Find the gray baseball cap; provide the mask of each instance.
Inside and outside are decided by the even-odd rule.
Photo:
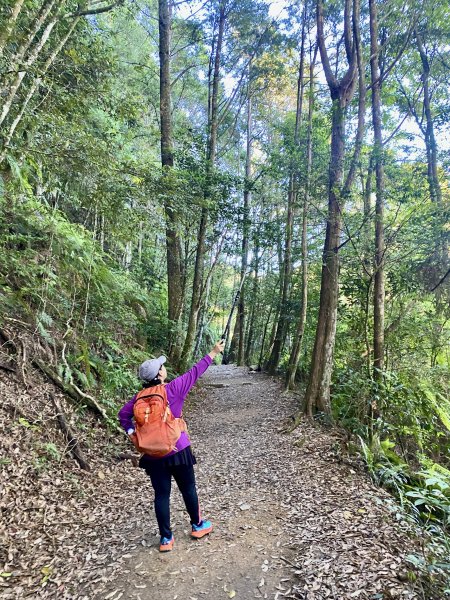
[[[166,356],[159,356],[161,357],[148,360],[141,364],[139,368],[139,376],[141,380],[147,381],[151,381],[157,376],[159,371],[161,367],[166,361]]]

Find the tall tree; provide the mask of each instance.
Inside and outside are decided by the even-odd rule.
[[[272,374],[276,372],[286,337],[288,326],[288,307],[292,274],[292,243],[294,224],[294,214],[298,191],[298,156],[291,161],[289,172],[289,177],[286,220],[286,231],[283,264],[283,282],[280,303],[280,317],[278,321],[275,337],[270,356],[266,367],[268,372]],[[301,41],[297,88],[296,116],[293,139],[294,151],[298,149],[299,141],[299,135],[302,121],[303,103],[304,75],[305,49],[307,18],[307,1],[305,1],[302,13],[302,20]]]
[[[245,280],[248,263],[250,224],[250,206],[252,194],[252,167],[253,145],[253,124],[252,105],[251,82],[251,62],[248,68],[247,114],[246,127],[246,155],[244,189],[243,200],[242,223],[241,261],[240,280],[240,291],[233,337],[230,345],[229,360],[236,360],[238,365],[243,365],[245,353],[245,308],[246,304],[245,299]]]
[[[433,201],[438,202],[442,202],[442,196],[438,174],[437,145],[434,128],[434,121],[431,108],[430,74],[431,68],[429,59],[419,26],[415,27],[415,38],[420,57],[422,68],[421,78],[423,86],[423,110],[425,118],[425,127],[424,134],[427,154],[428,172],[427,172],[430,194]]]
[[[358,77],[358,47],[357,38],[360,26],[359,21],[360,9],[359,0],[353,0],[353,8],[349,0],[345,0],[344,13],[344,37],[347,68],[339,80],[332,69],[325,42],[323,5],[322,0],[317,0],[317,32],[320,55],[332,101],[332,117],[331,150],[328,185],[328,214],[324,247],[319,310],[310,377],[305,400],[305,407],[307,414],[312,415],[314,410],[330,413],[330,390],[336,330],[339,281],[339,248],[342,224],[345,141],[345,124],[346,110],[353,96]]]
[[[3,23],[2,28],[0,32],[0,57],[2,57],[5,46],[9,39],[14,28],[15,23],[22,9],[25,0],[16,0],[12,6],[7,8],[8,15]]]
[[[260,266],[260,262],[261,258],[260,253],[260,246],[261,224],[259,221],[255,231],[254,229],[253,242],[253,282],[251,295],[252,299],[248,322],[246,342],[246,347],[244,359],[245,364],[250,364],[253,352],[255,334],[256,314],[259,290]]]
[[[162,184],[170,188],[171,170],[174,165],[172,130],[173,130],[171,100],[171,71],[170,67],[171,55],[171,11],[170,0],[159,0],[159,48],[160,70],[160,120],[161,142],[161,161],[163,172]],[[180,353],[178,345],[178,324],[181,314],[183,303],[183,269],[182,252],[179,231],[180,227],[178,211],[172,200],[166,192],[164,202],[166,218],[167,278],[168,276],[168,319],[172,328],[169,345],[169,355],[174,364],[178,364]]]
[[[306,178],[304,190],[302,212],[301,255],[301,279],[300,312],[295,332],[286,375],[286,385],[287,389],[294,389],[296,376],[300,359],[302,346],[306,323],[308,296],[308,250],[307,246],[308,242],[307,238],[308,230],[308,217],[310,197],[312,162],[312,133],[314,102],[314,71],[318,48],[316,44],[313,54],[310,53],[309,84],[308,107],[308,120],[306,146]]]
[[[221,60],[226,16],[225,1],[219,3],[217,21],[217,36],[213,36],[211,55],[213,67],[212,77],[209,78],[208,116],[208,137],[206,157],[206,176],[204,196],[204,205],[202,209],[198,234],[191,303],[185,340],[182,354],[185,367],[190,360],[204,288],[203,276],[205,255],[205,241],[209,214],[208,203],[210,199],[213,174],[217,151],[218,133],[218,110]]]
[[[378,40],[378,21],[376,0],[369,0],[370,38],[370,58],[372,105],[372,118],[374,137],[373,159],[375,168],[376,192],[375,217],[375,253],[374,276],[374,327],[373,338],[374,346],[373,363],[374,371],[373,375],[375,380],[380,380],[384,364],[384,323],[385,301],[384,262],[385,251],[384,236],[384,174],[381,105],[381,78],[379,61],[380,57],[380,50]]]

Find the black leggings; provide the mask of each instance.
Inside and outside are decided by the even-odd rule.
[[[185,465],[167,466],[155,465],[146,469],[155,492],[155,498],[154,505],[160,533],[160,535],[165,537],[170,538],[172,534],[170,526],[170,503],[171,481],[172,476],[173,476],[183,497],[188,512],[191,520],[191,524],[199,524],[200,520],[200,515],[198,498],[196,487],[194,469],[192,465]]]

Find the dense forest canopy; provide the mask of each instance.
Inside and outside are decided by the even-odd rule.
[[[30,326],[34,360],[52,378],[111,421],[118,404],[137,386],[136,365],[149,354],[168,353],[171,372],[181,371],[223,334],[234,299],[238,300],[227,338],[224,360],[282,375],[288,388],[302,390],[298,413],[344,425],[362,450],[373,474],[398,492],[435,527],[448,528],[450,513],[450,330],[449,171],[450,9],[444,0],[413,2],[363,0],[284,2],[213,0],[204,2],[69,0],[4,0],[0,15],[1,325],[5,333],[20,322]]]

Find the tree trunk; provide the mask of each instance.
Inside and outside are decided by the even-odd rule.
[[[286,389],[293,389],[295,386],[295,380],[301,353],[302,343],[306,324],[308,289],[308,267],[307,244],[307,223],[309,206],[312,162],[312,120],[314,104],[314,72],[317,50],[317,45],[316,47],[313,58],[310,62],[310,71],[309,90],[308,113],[307,148],[306,153],[307,161],[305,190],[303,202],[302,217],[302,228],[301,249],[302,263],[300,313],[288,366],[286,382]]]
[[[179,361],[178,336],[178,326],[183,304],[183,270],[181,244],[179,234],[179,216],[172,203],[165,199],[166,227],[167,271],[168,281],[168,318],[171,329],[169,337],[169,358],[177,365]],[[171,21],[171,10],[169,6],[169,0],[159,0],[159,47],[160,69],[160,118],[161,140],[161,160],[163,171],[163,178],[170,177],[169,172],[172,168],[174,163],[173,154],[172,127],[171,94],[170,67]],[[171,187],[168,181],[166,186]]]
[[[17,19],[24,3],[24,0],[17,0],[13,6],[10,11],[10,16],[3,25],[0,34],[0,57],[2,56],[5,47],[10,37]]]
[[[258,371],[261,371],[262,369],[264,358],[264,354],[265,345],[267,334],[267,332],[273,310],[273,305],[271,302],[270,307],[270,308],[268,312],[266,321],[264,326],[262,338],[261,345],[260,353],[257,367]]]
[[[430,66],[420,33],[416,27],[415,35],[422,64],[422,78],[424,93],[424,99],[423,104],[426,123],[426,130],[425,141],[427,150],[428,164],[428,180],[431,199],[436,202],[441,202],[442,195],[438,177],[437,156],[437,145],[434,130],[434,125],[431,108],[429,84]]]
[[[253,142],[252,135],[252,104],[250,91],[249,89],[247,103],[247,135],[246,154],[245,177],[245,183],[243,207],[243,231],[242,238],[240,284],[242,288],[239,298],[237,314],[232,341],[230,345],[229,360],[234,361],[239,365],[243,365],[244,361],[245,345],[244,335],[245,329],[245,285],[242,285],[246,273],[248,262],[249,228],[250,230],[249,209],[251,200],[251,196],[252,158]],[[250,66],[249,68],[249,81],[250,79]]]
[[[373,336],[374,342],[373,371],[374,381],[381,380],[384,363],[384,314],[385,294],[384,271],[384,255],[385,251],[384,236],[384,177],[381,108],[381,83],[379,63],[380,50],[378,43],[378,28],[376,0],[369,0],[371,60],[370,58],[372,93],[372,115],[374,135],[374,159],[376,186],[375,229],[375,253],[374,276],[374,329]]]
[[[204,207],[202,211],[198,236],[191,304],[185,341],[182,353],[183,361],[182,368],[186,367],[191,357],[192,349],[197,328],[198,317],[202,298],[205,249],[205,242],[208,220],[208,208]],[[207,188],[210,184],[209,180],[213,170],[217,151],[218,121],[218,100],[220,77],[220,68],[225,20],[224,6],[220,5],[217,42],[215,48],[214,68],[210,106],[209,136],[207,154]],[[206,201],[209,196],[209,189],[205,189]]]
[[[205,293],[204,302],[202,306],[200,320],[195,347],[193,353],[193,358],[197,358],[204,331],[206,325],[207,311],[208,307],[211,288],[211,277],[208,277],[206,284],[206,289]]]
[[[341,213],[339,192],[342,187],[345,131],[345,110],[339,99],[335,99],[333,103],[331,154],[329,177],[329,193],[328,212],[321,281],[320,304],[310,379],[306,395],[307,401],[307,414],[311,416],[314,409],[326,413],[330,413],[330,388],[337,316],[339,261],[337,249],[339,245],[342,218]]]
[[[60,52],[67,42],[80,19],[80,17],[75,17],[67,32],[48,58],[41,69],[40,76],[36,77],[35,78],[23,102],[19,112],[11,124],[8,133],[5,138],[3,150],[0,154],[0,163],[3,162],[6,155],[7,148],[11,141],[16,129],[20,122],[31,99],[39,88],[43,77],[53,63]]]
[[[6,91],[6,97],[4,101],[2,111],[0,115],[0,127],[9,113],[14,99],[20,87],[27,72],[37,59],[43,47],[50,37],[51,33],[57,22],[56,16],[46,27],[39,42],[35,45],[22,68],[18,65],[20,69],[17,73],[12,83]]]
[[[310,377],[305,400],[305,411],[310,417],[315,410],[329,414],[331,410],[330,399],[330,390],[336,329],[339,276],[339,243],[341,231],[343,203],[342,188],[344,170],[345,138],[345,117],[346,109],[353,96],[357,79],[357,42],[349,39],[351,32],[359,31],[359,0],[354,0],[352,18],[350,0],[346,0],[344,16],[344,33],[347,51],[348,69],[338,82],[331,67],[325,44],[322,0],[317,0],[317,35],[320,54],[332,100],[332,129],[328,192],[328,215],[323,255],[319,312],[312,361]],[[349,25],[353,19],[353,28]]]
[[[259,225],[255,235],[254,250],[254,277],[252,291],[252,305],[250,317],[248,325],[248,332],[246,341],[245,360],[245,364],[250,364],[253,352],[253,348],[255,335],[256,308],[257,304],[259,289],[259,264],[260,260],[259,251],[259,243],[260,227]]]
[[[294,222],[294,214],[297,195],[298,173],[296,167],[297,157],[290,166],[290,174],[289,178],[285,244],[283,266],[283,283],[280,307],[280,316],[277,326],[274,343],[272,349],[267,365],[267,370],[269,374],[274,374],[277,370],[287,333],[288,323],[289,298],[292,275],[292,241]],[[307,4],[305,1],[304,5],[300,56],[297,86],[296,120],[294,134],[294,147],[297,151],[302,117],[304,78],[304,53],[306,34],[306,10]]]
[[[245,183],[243,213],[243,228],[242,251],[241,284],[245,276],[248,264],[249,235],[250,225],[250,206],[252,194],[251,190],[252,166],[253,137],[252,118],[252,103],[250,89],[248,95],[247,118],[247,143],[246,158]],[[245,283],[241,291],[238,307],[239,317],[239,338],[237,364],[244,365],[245,333]]]

